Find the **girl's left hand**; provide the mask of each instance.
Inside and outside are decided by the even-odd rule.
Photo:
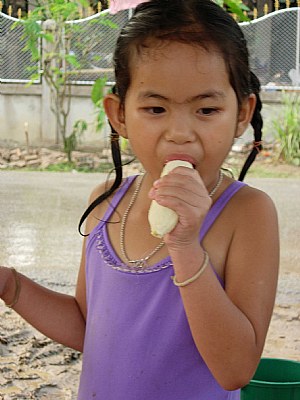
[[[153,187],[149,193],[149,197],[161,205],[169,208],[175,211],[179,218],[178,222],[174,230],[164,237],[164,241],[170,250],[182,250],[188,246],[196,244],[199,246],[199,232],[204,219],[211,206],[212,201],[208,194],[207,190],[198,172],[192,169],[181,167],[177,167],[167,175],[154,182]]]
[[[13,296],[14,286],[14,280],[11,268],[0,266],[0,297],[3,301],[8,300],[8,304]],[[10,289],[11,286],[11,291]]]

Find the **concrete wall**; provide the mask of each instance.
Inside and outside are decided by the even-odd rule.
[[[262,110],[263,124],[263,140],[266,142],[270,142],[274,141],[274,137],[275,133],[273,124],[275,119],[279,117],[281,112],[282,106],[282,92],[278,91],[264,91],[261,93],[261,97],[263,104]],[[252,127],[249,127],[240,140],[242,142],[249,142],[253,141],[253,132]]]
[[[22,85],[7,85],[1,84],[0,103],[0,107],[1,111],[0,116],[0,140],[5,140],[21,142],[21,143],[25,141],[24,126],[25,121],[29,123],[30,131],[30,135],[32,142],[37,143],[42,140],[40,127],[41,125],[41,96],[39,87],[24,88]]]
[[[25,144],[24,124],[28,121],[29,131],[29,139],[31,145],[42,146],[52,145],[57,142],[56,135],[56,124],[54,115],[51,113],[47,95],[42,89],[42,85],[33,85],[27,88],[22,84],[2,84],[0,96],[0,141],[12,141],[21,144]],[[102,132],[96,132],[95,127],[95,111],[94,106],[90,98],[91,90],[91,86],[72,86],[72,101],[69,122],[69,133],[76,119],[85,119],[88,123],[88,129],[83,138],[83,145],[101,147],[106,144],[109,136],[109,127],[106,125]],[[278,91],[262,92],[264,125],[264,139],[267,141],[272,141],[274,134],[272,122],[280,113],[282,93]],[[241,140],[244,141],[252,141],[252,131],[250,127]]]
[[[51,111],[49,102],[48,93],[43,90],[42,85],[33,85],[27,88],[22,84],[1,84],[0,99],[0,142],[16,142],[24,145],[26,141],[24,124],[28,122],[28,129],[30,144],[36,146],[44,146],[57,144],[56,125],[55,117]],[[96,145],[101,148],[106,144],[109,133],[109,129],[107,124],[101,132],[97,132],[95,128],[95,108],[90,98],[91,94],[91,86],[72,86],[72,92],[71,109],[69,117],[68,132],[72,131],[73,124],[80,119],[85,119],[88,123],[88,129],[82,138],[84,145]]]

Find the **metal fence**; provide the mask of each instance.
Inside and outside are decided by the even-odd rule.
[[[84,19],[68,22],[67,25],[80,28],[74,30],[71,39],[70,52],[75,55],[81,66],[80,71],[73,69],[74,75],[71,79],[72,83],[90,84],[99,77],[106,77],[109,83],[114,81],[113,56],[115,45],[121,29],[125,25],[128,20],[131,12],[127,10],[111,16],[107,11],[104,11]]]
[[[9,16],[0,12],[0,28],[1,33],[0,40],[0,82],[6,82],[25,83],[31,80],[30,79],[31,73],[30,68],[36,66],[31,60],[31,55],[29,51],[24,51],[25,41],[22,37],[24,29],[20,20]],[[15,29],[12,29],[14,24],[16,24]],[[36,64],[37,68],[38,64]]]
[[[273,12],[250,22],[240,24],[247,40],[250,53],[250,63],[253,70],[260,79],[263,87],[274,89],[300,89],[300,7],[296,7]],[[74,74],[71,79],[72,83],[91,84],[97,77],[105,75],[110,82],[114,80],[112,60],[113,51],[118,34],[130,15],[130,10],[121,12],[115,15],[110,15],[105,11],[84,19],[70,22],[68,24],[80,27],[72,36],[70,47],[70,52],[75,55],[83,67],[79,72],[74,70]],[[22,83],[30,80],[30,73],[28,67],[33,66],[30,60],[30,54],[22,50],[25,43],[21,38],[23,33],[22,22],[0,12],[1,40],[1,47],[2,61],[0,67],[0,78],[2,82]],[[17,21],[21,22],[16,29],[11,30],[11,26]],[[116,25],[113,30],[110,26],[109,21]]]
[[[100,76],[104,76],[110,81],[114,81],[113,66],[113,52],[117,38],[121,29],[128,20],[131,12],[132,11],[128,10],[111,15],[106,11],[101,12],[87,18],[68,22],[66,27],[71,29],[72,32],[69,53],[75,55],[78,61],[81,66],[81,70],[72,70],[70,81],[76,84],[91,84]],[[40,68],[38,64],[31,61],[31,55],[29,51],[24,51],[25,41],[22,37],[24,30],[22,20],[14,18],[0,12],[0,21],[1,33],[0,52],[1,56],[0,69],[0,81],[8,83],[24,83],[29,82],[32,71],[29,70],[34,67]],[[39,81],[34,81],[34,83],[39,83]],[[15,23],[14,30],[12,28]]]
[[[248,45],[250,56],[250,64],[252,69],[259,78],[263,87],[267,89],[300,89],[300,7],[295,7],[276,11],[258,19],[245,23],[241,23],[240,25],[245,35]]]

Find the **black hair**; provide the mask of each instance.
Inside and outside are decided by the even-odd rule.
[[[259,94],[260,90],[260,83],[256,75],[252,72],[250,72],[250,79],[252,91],[256,96],[256,105],[251,122],[254,132],[254,136],[253,147],[241,171],[239,176],[239,180],[242,181],[251,165],[254,161],[257,155],[262,149],[262,133],[263,121],[261,113],[262,105],[261,99]]]
[[[211,46],[217,47],[221,51],[228,73],[230,83],[236,94],[239,108],[248,96],[253,92],[256,96],[256,106],[251,123],[254,129],[254,147],[245,164],[239,177],[241,181],[261,148],[262,124],[261,109],[262,105],[259,94],[260,90],[260,84],[258,79],[249,69],[249,56],[246,41],[241,29],[234,19],[222,8],[211,0],[151,0],[140,4],[127,24],[122,30],[117,41],[114,56],[115,77],[116,81],[114,91],[120,98],[121,107],[124,107],[126,95],[131,82],[131,72],[130,65],[134,52],[138,52],[147,46],[147,39],[155,39],[163,41],[175,41],[202,46],[204,48]],[[118,143],[118,134],[112,128],[111,147],[116,173],[115,180],[111,188],[93,202],[86,211],[79,222],[79,232],[83,222],[89,213],[99,204],[113,193],[120,185],[122,181],[122,170],[120,150]]]

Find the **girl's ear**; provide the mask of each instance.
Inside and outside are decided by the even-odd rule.
[[[108,94],[103,98],[103,103],[106,115],[107,115],[108,119],[112,126],[119,135],[125,138],[127,138],[127,134],[126,129],[124,113],[124,108],[121,104],[120,97],[114,94]]]
[[[249,125],[252,119],[253,114],[256,106],[256,95],[254,94],[250,94],[247,99],[245,99],[240,108],[238,116],[236,133],[235,136],[237,138],[241,136],[245,131]]]

